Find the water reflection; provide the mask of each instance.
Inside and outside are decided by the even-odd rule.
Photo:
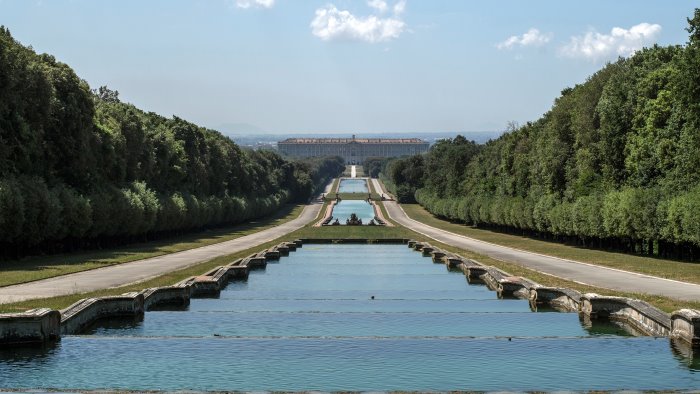
[[[98,319],[84,330],[81,334],[86,335],[94,335],[113,330],[132,330],[142,326],[145,318],[145,314],[142,316],[132,316],[114,317]]]
[[[691,347],[691,344],[686,341],[674,338],[670,340],[671,349],[674,356],[680,363],[691,371],[700,372],[700,349]]]
[[[639,332],[629,325],[622,323],[624,322],[604,319],[592,319],[588,316],[583,314],[579,314],[579,319],[583,328],[592,336],[601,336],[610,335],[626,337],[638,336]]]
[[[56,351],[61,345],[60,340],[55,342],[40,344],[36,344],[28,346],[20,346],[0,347],[0,361],[11,363],[17,362],[30,363],[47,361]]]

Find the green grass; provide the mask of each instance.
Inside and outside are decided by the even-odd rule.
[[[402,204],[404,211],[412,218],[428,225],[480,240],[527,251],[619,269],[670,279],[694,283],[700,283],[700,264],[696,263],[671,260],[592,249],[567,245],[560,243],[546,241],[471,227],[443,220],[435,217],[419,205],[415,204]]]
[[[331,192],[329,193],[337,193],[338,188],[339,186],[340,178],[335,178],[331,187]]]
[[[202,231],[156,241],[136,244],[105,250],[90,251],[67,254],[31,257],[13,261],[0,262],[0,286],[24,283],[77,272],[84,271],[154,257],[213,244],[233,239],[279,225],[280,224],[298,217],[304,205],[288,205],[270,217],[238,225]]]
[[[40,307],[48,307],[56,309],[62,309],[82,298],[120,294],[129,291],[139,291],[145,288],[170,285],[189,277],[199,275],[215,267],[226,264],[236,259],[261,250],[285,240],[292,240],[298,238],[333,239],[353,238],[372,239],[403,238],[430,242],[433,245],[452,252],[458,253],[465,257],[502,269],[514,275],[526,277],[545,286],[567,287],[583,292],[594,292],[602,295],[621,296],[642,299],[663,310],[669,312],[683,308],[700,309],[700,302],[688,302],[675,300],[665,297],[619,292],[596,287],[583,285],[548,275],[511,263],[507,263],[473,252],[456,248],[427,238],[404,227],[334,226],[315,228],[310,224],[305,227],[270,242],[236,253],[216,258],[185,269],[175,271],[141,283],[81,294],[25,301],[17,303],[0,305],[0,312],[13,312]],[[384,205],[380,204],[381,209],[385,212]]]

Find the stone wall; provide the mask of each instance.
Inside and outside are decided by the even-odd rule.
[[[59,311],[53,310],[46,308],[28,310],[22,313],[4,314],[0,314],[0,346],[38,344],[56,340],[60,337],[60,331],[61,315]]]

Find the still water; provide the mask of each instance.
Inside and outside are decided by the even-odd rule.
[[[700,385],[700,373],[696,361],[680,356],[665,338],[631,337],[615,325],[584,326],[576,313],[532,312],[526,301],[501,299],[483,286],[468,284],[461,272],[451,272],[401,245],[307,245],[261,271],[253,271],[246,282],[232,282],[217,299],[195,299],[187,310],[147,312],[143,322],[106,322],[82,336],[65,337],[58,345],[46,349],[0,350],[0,388],[179,390],[492,390],[697,389]]]
[[[344,225],[353,212],[362,220],[363,224],[366,224],[374,218],[375,214],[373,206],[364,200],[342,200],[334,206],[332,211],[333,221],[338,218],[340,224]]]
[[[355,179],[341,178],[338,193],[362,193],[366,194],[369,193],[366,179]]]

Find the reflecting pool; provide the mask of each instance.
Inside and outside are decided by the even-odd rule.
[[[341,178],[338,193],[361,193],[368,194],[369,192],[366,179],[357,179]]]
[[[333,207],[332,215],[334,219],[332,220],[339,219],[340,224],[344,225],[353,212],[362,220],[363,224],[366,224],[375,217],[373,205],[364,200],[342,200]]]
[[[700,387],[699,364],[680,355],[666,338],[632,337],[615,325],[584,326],[576,313],[532,312],[525,300],[499,299],[484,286],[468,284],[461,272],[452,272],[402,245],[308,245],[259,271],[252,271],[247,281],[230,283],[217,299],[194,299],[187,310],[147,312],[144,321],[110,321],[95,327],[85,335],[64,337],[58,345],[42,349],[0,350],[0,387],[15,388],[174,390],[364,390],[509,390],[692,389]]]

